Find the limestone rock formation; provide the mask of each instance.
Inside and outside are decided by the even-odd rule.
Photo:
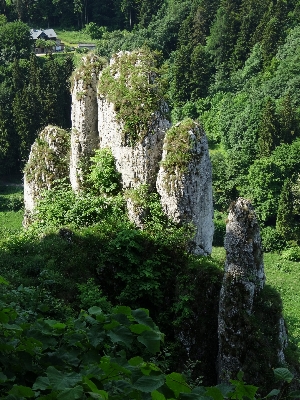
[[[47,126],[40,134],[32,146],[29,158],[24,171],[24,193],[25,215],[24,223],[26,224],[26,216],[33,212],[37,201],[40,195],[43,190],[48,190],[52,188],[55,180],[69,177],[69,158],[70,136],[69,132],[54,126]]]
[[[99,73],[105,64],[105,60],[94,55],[88,55],[82,58],[82,65],[78,67],[72,77],[72,105],[71,114],[72,124],[71,147],[70,172],[70,179],[73,190],[78,191],[82,186],[84,178],[84,169],[88,167],[88,161],[94,150],[99,147],[98,123],[97,86]]]
[[[191,120],[185,120],[171,128],[166,134],[161,165],[156,182],[157,190],[161,197],[161,202],[163,209],[168,217],[178,223],[191,223],[195,226],[196,232],[191,244],[193,253],[199,255],[206,255],[211,253],[214,228],[213,223],[212,173],[212,169],[208,149],[207,139],[202,127]]]
[[[226,228],[225,244],[226,254],[225,271],[220,296],[218,323],[219,349],[218,364],[219,381],[230,381],[244,366],[249,354],[252,350],[250,344],[252,339],[255,343],[256,333],[252,324],[253,312],[257,298],[264,286],[265,280],[262,247],[259,225],[253,208],[249,200],[239,198],[231,207]],[[274,327],[277,331],[278,347],[278,363],[283,361],[283,349],[285,345],[284,339],[280,340],[280,336],[283,336],[284,324],[280,314]]]
[[[122,184],[124,189],[136,188],[142,184],[146,184],[154,188],[162,153],[163,139],[166,131],[170,126],[170,122],[165,118],[167,107],[160,97],[160,89],[151,70],[155,70],[155,61],[150,53],[139,51],[129,53],[121,52],[115,55],[107,69],[103,71],[100,77],[98,92],[98,128],[100,139],[100,147],[110,147],[115,158],[117,170],[122,174]]]

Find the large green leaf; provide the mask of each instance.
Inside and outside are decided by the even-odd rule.
[[[89,314],[93,315],[97,315],[95,316],[103,314],[103,310],[99,307],[95,306],[92,307],[88,309]]]
[[[176,399],[179,395],[179,393],[190,393],[191,391],[190,387],[189,387],[184,378],[181,374],[174,372],[166,376],[166,383],[169,388],[173,391],[176,397]]]
[[[45,323],[49,325],[51,328],[61,330],[65,329],[66,325],[66,324],[59,322],[55,320],[45,320]]]
[[[130,347],[131,342],[132,344],[133,337],[132,333],[126,327],[122,326],[117,326],[119,327],[116,327],[112,330],[108,332],[108,335],[114,343],[118,342],[122,342],[123,343],[128,347]]]
[[[277,389],[274,389],[270,392],[269,392],[267,396],[264,397],[266,398],[273,397],[278,395],[280,392],[281,391]]]
[[[246,385],[243,381],[235,380],[230,380],[230,381],[233,385],[235,390],[234,391],[235,397],[238,399],[242,399],[245,397],[247,397],[249,399],[254,399],[255,397],[255,395],[258,389],[258,387],[250,385]]]
[[[71,388],[81,381],[82,379],[81,375],[74,372],[66,374],[58,370],[55,367],[51,366],[46,369],[47,376],[51,385],[54,390],[63,390],[67,388]]]
[[[132,332],[138,334],[140,334],[145,331],[149,331],[151,328],[148,326],[140,324],[133,324],[129,326],[129,327],[131,331]]]
[[[69,388],[64,390],[60,393],[58,394],[57,399],[60,400],[81,400],[83,397],[83,390],[82,386],[76,386],[73,388]]]
[[[140,324],[145,325],[151,328],[152,329],[157,330],[157,328],[154,323],[152,319],[149,317],[147,312],[143,309],[132,310],[132,315],[136,321]]]
[[[3,383],[7,381],[7,376],[5,375],[1,372],[0,373],[0,383]]]
[[[48,377],[38,377],[33,385],[33,389],[36,390],[45,390],[49,388],[50,386],[50,382]]]
[[[132,312],[130,307],[124,306],[118,306],[114,308],[113,311],[114,314],[123,314],[127,316],[131,316],[131,314]]]
[[[151,394],[152,400],[166,400],[165,396],[161,393],[156,390],[154,390]]]
[[[90,328],[87,334],[89,340],[92,346],[96,348],[105,338],[106,337],[106,333],[100,324],[97,323]]]
[[[10,391],[8,393],[19,397],[22,398],[22,397],[29,398],[35,397],[35,393],[31,388],[19,385],[14,385]]]
[[[161,337],[160,333],[152,331],[145,331],[138,337],[138,341],[146,346],[147,350],[153,353],[159,352],[160,351],[160,347]]]
[[[290,383],[294,377],[294,375],[286,368],[278,368],[274,369],[274,374],[276,379]]]
[[[160,374],[161,375],[148,376],[144,376],[140,377],[137,381],[134,382],[133,387],[134,388],[143,392],[149,393],[157,389],[163,385],[165,380],[164,375]]]
[[[211,397],[215,400],[223,400],[224,398],[222,393],[220,389],[216,387],[209,387],[208,389],[207,387],[207,392],[206,394]]]
[[[3,284],[8,285],[9,283],[6,279],[1,276],[0,277],[0,284]]]

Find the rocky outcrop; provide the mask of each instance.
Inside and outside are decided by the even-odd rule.
[[[206,255],[211,253],[214,228],[213,223],[212,173],[212,169],[208,149],[207,139],[203,128],[198,124],[190,120],[185,120],[171,128],[166,134],[161,165],[158,175],[156,186],[157,190],[161,197],[161,203],[164,211],[168,217],[178,223],[191,223],[194,225],[196,232],[191,244],[192,253],[199,255]]]
[[[159,77],[156,55],[144,49],[131,52],[120,52],[113,57],[109,65],[103,59],[93,55],[85,56],[72,77],[72,128],[71,135],[70,180],[73,190],[77,192],[84,188],[86,176],[89,171],[91,157],[97,149],[109,148],[114,156],[117,170],[121,175],[121,182],[124,190],[141,188],[146,185],[148,193],[158,191],[161,196],[161,203],[166,215],[178,223],[192,223],[195,227],[195,236],[191,243],[191,251],[196,254],[206,255],[211,253],[213,233],[213,212],[211,170],[206,136],[201,126],[188,119],[170,129],[170,123],[167,118],[168,108],[163,99],[164,88]],[[142,229],[147,212],[143,205],[135,203],[132,198],[127,197],[127,205],[129,218]],[[32,211],[38,188],[29,195],[26,207]]]
[[[37,201],[42,191],[51,189],[55,183],[55,180],[61,179],[69,177],[69,159],[70,137],[69,132],[54,126],[47,126],[40,134],[32,146],[29,158],[24,171],[24,195],[25,215],[24,224],[26,225],[28,217],[33,211]]]
[[[131,53],[121,52],[115,55],[107,69],[101,73],[98,90],[98,129],[100,140],[100,147],[110,147],[115,158],[117,170],[122,174],[122,184],[124,189],[133,188],[146,184],[151,188],[155,188],[155,182],[161,158],[163,142],[166,130],[170,127],[170,122],[166,119],[167,107],[165,103],[161,101],[158,85],[155,80],[155,74],[150,71],[155,69],[155,61],[150,53],[139,51]]]
[[[72,105],[71,114],[72,124],[71,147],[70,172],[70,179],[73,190],[78,191],[84,183],[84,175],[85,171],[88,167],[89,159],[95,149],[99,148],[98,121],[97,86],[99,73],[105,64],[105,60],[94,55],[87,55],[82,60],[82,64],[76,70],[72,77]]]
[[[228,381],[236,376],[239,371],[249,368],[256,363],[260,355],[254,348],[262,340],[270,340],[266,337],[260,340],[257,326],[266,322],[256,321],[257,316],[254,312],[257,301],[263,302],[259,297],[264,286],[265,280],[262,246],[259,225],[253,208],[249,200],[239,198],[231,207],[226,228],[225,242],[226,256],[225,269],[219,304],[218,329],[219,345],[218,368],[219,381]],[[286,343],[284,324],[280,313],[277,309],[274,313],[274,337],[271,341],[277,343],[278,355],[276,363],[281,363],[284,357],[283,350]],[[261,364],[266,360],[260,360]]]

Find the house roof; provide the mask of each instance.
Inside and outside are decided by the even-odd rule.
[[[46,30],[38,29],[31,29],[30,31],[31,37],[35,40],[41,38],[55,39],[58,37],[53,29],[44,29]]]

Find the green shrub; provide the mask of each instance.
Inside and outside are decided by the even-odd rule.
[[[116,194],[121,188],[121,175],[116,169],[115,160],[110,149],[105,148],[95,151],[95,155],[91,159],[92,164],[90,168],[90,173],[88,177],[88,180],[92,186],[93,191],[98,194]]]
[[[300,247],[296,246],[295,246],[282,251],[281,255],[284,260],[298,262],[300,261]]]
[[[98,285],[96,285],[94,278],[89,278],[86,283],[78,284],[77,285],[79,292],[80,306],[83,310],[89,308],[91,304],[100,307],[103,311],[105,313],[110,311],[112,306],[110,302],[108,302],[105,296],[103,296],[102,292]]]
[[[263,251],[268,252],[276,251],[280,251],[282,249],[286,246],[286,241],[284,237],[273,227],[266,227],[261,230],[262,238]]]

